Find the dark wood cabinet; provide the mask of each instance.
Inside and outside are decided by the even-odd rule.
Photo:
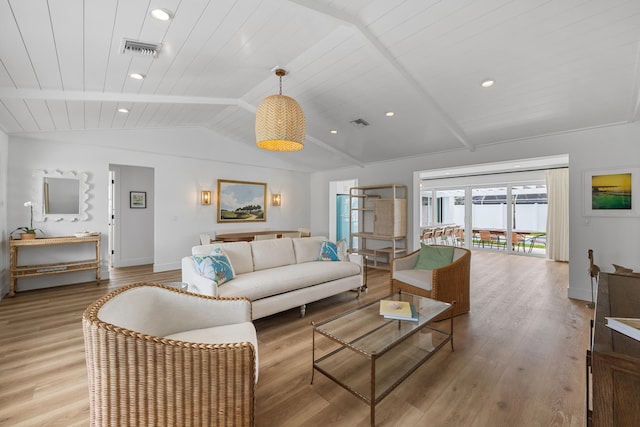
[[[640,341],[636,340],[609,328],[604,317],[640,317],[640,277],[601,273],[599,280],[591,350],[587,352],[587,425],[595,427],[640,427]],[[589,382],[589,371],[591,375]]]

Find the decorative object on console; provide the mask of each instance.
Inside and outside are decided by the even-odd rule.
[[[626,335],[639,341],[640,341],[640,318],[631,318],[609,317],[605,317],[608,327]]]
[[[226,180],[218,180],[218,188],[217,223],[236,222],[266,222],[266,206],[267,200],[266,183]]]
[[[36,239],[36,231],[39,231],[45,235],[44,231],[38,228],[34,229],[33,226],[33,204],[30,200],[24,203],[24,206],[30,208],[30,223],[29,227],[19,227],[10,233],[10,235],[18,231],[21,231],[20,236],[21,239]]]
[[[288,152],[301,150],[304,146],[306,119],[300,106],[293,98],[282,95],[282,77],[286,75],[287,71],[281,68],[275,68],[275,74],[279,77],[280,85],[279,94],[266,97],[257,109],[255,126],[256,140],[257,146],[265,150]]]
[[[275,206],[281,206],[281,194],[278,193],[274,193],[272,196],[272,205]]]
[[[211,203],[211,191],[205,190],[206,191],[201,191],[201,204],[204,205],[210,205]]]
[[[634,272],[633,269],[621,266],[616,264],[612,264],[614,268],[615,269],[614,274],[626,275],[635,276],[640,276],[640,272]]]

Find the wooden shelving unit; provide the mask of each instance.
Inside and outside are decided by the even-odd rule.
[[[383,184],[385,185],[353,187],[350,190],[350,237],[349,246],[353,251],[363,255],[369,267],[389,270],[393,258],[406,254],[407,248],[407,186],[396,184]]]

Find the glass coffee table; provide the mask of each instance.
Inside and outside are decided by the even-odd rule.
[[[371,303],[322,322],[313,323],[313,362],[311,384],[316,370],[329,378],[369,405],[371,426],[375,426],[375,406],[412,373],[449,341],[453,352],[453,304],[443,302],[406,293],[396,293],[382,299],[406,301],[415,307],[418,313],[417,321],[388,319],[379,314],[380,300]],[[449,330],[440,329],[434,322],[435,317],[446,320],[443,325]]]

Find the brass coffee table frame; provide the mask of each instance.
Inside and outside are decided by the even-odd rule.
[[[317,323],[312,322],[313,334],[312,356],[313,360],[311,384],[313,384],[315,371],[320,372],[370,406],[370,416],[371,426],[375,426],[375,406],[427,360],[449,342],[453,352],[453,309],[455,302],[451,304],[406,293],[396,293],[383,298],[410,301],[419,311],[419,321],[396,320],[386,319],[379,314],[379,300],[324,321]],[[405,350],[419,359],[405,369],[400,369],[406,367],[385,366],[386,370],[398,371],[402,374],[394,380],[385,377],[386,381],[393,381],[376,394],[376,363],[380,358],[411,338],[425,329],[432,332],[432,336],[437,335],[438,343],[430,348],[421,348],[415,345]],[[349,379],[343,381],[339,376],[352,376],[351,381],[361,382],[354,372],[363,371],[362,362],[368,360],[370,364],[369,396],[348,383]],[[338,347],[316,359],[316,333],[338,344]],[[430,326],[433,319],[447,312],[449,313],[449,332]],[[349,352],[342,352],[346,349],[365,359],[348,357]],[[421,358],[414,353],[423,351]],[[401,356],[406,351],[400,346]]]

